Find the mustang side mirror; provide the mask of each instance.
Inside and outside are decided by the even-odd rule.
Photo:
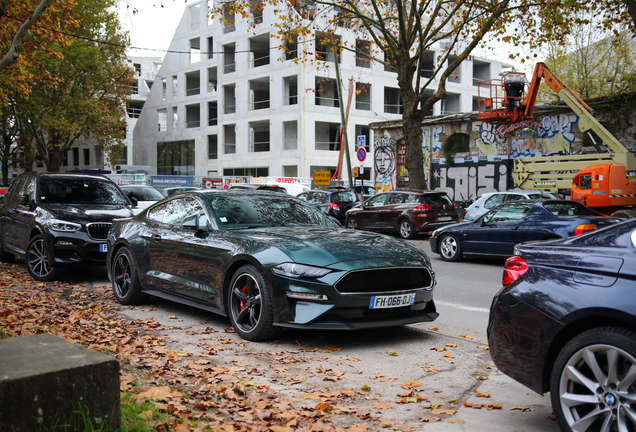
[[[24,194],[22,195],[21,195],[19,200],[19,204],[24,205],[28,205],[29,203],[29,196],[28,194]]]

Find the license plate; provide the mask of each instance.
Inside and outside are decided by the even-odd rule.
[[[99,247],[99,251],[102,252],[108,252],[108,248],[107,244],[100,244]]]
[[[442,216],[444,217],[439,217],[438,220],[441,221],[448,221],[452,219],[452,217],[450,216]]]
[[[370,300],[369,308],[372,309],[391,308],[407,306],[414,304],[415,297],[415,293],[407,294],[387,296],[372,296]]]

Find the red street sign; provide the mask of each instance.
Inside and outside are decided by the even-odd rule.
[[[360,162],[364,161],[366,157],[366,152],[365,148],[359,148],[357,151],[357,157]]]

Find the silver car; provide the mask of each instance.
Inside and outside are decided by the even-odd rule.
[[[485,193],[479,197],[476,201],[467,208],[464,215],[463,220],[468,221],[474,220],[496,206],[505,202],[528,199],[564,199],[561,195],[554,193],[542,191],[511,190],[513,191],[491,192]]]

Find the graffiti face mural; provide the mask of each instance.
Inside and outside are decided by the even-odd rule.
[[[385,135],[374,141],[374,162],[375,176],[376,192],[391,190],[394,183],[395,185],[396,169],[396,155],[395,150],[396,144],[396,140],[389,135]]]

